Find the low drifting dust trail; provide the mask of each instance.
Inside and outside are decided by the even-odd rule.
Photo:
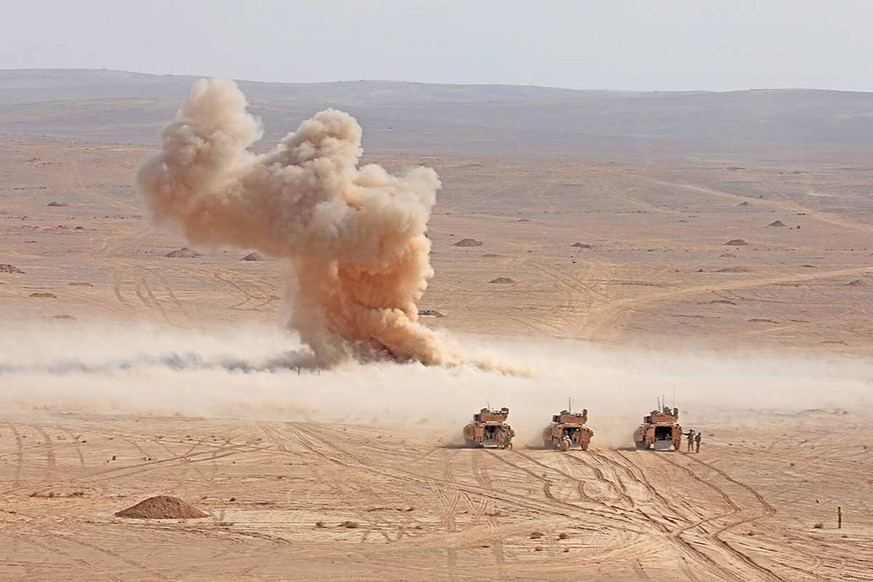
[[[463,359],[457,346],[418,322],[417,304],[433,274],[429,259],[431,245],[425,233],[440,181],[432,168],[416,167],[400,175],[391,175],[379,165],[360,165],[362,129],[352,116],[330,108],[303,122],[270,152],[257,155],[248,149],[264,135],[260,121],[248,113],[246,97],[231,80],[202,80],[197,83],[172,123],[163,131],[161,151],[142,164],[137,183],[157,224],[180,227],[191,244],[211,246],[229,245],[285,259],[289,265],[290,325],[324,364],[335,363],[350,355],[366,361],[383,355],[430,364],[457,364]]]
[[[75,412],[205,416],[268,420],[333,422],[424,427],[436,438],[460,440],[460,428],[488,401],[494,406],[508,406],[519,444],[540,446],[542,426],[572,398],[574,406],[588,408],[597,448],[629,446],[632,430],[654,405],[656,395],[674,393],[689,426],[739,414],[753,423],[756,408],[792,412],[808,409],[844,408],[851,412],[869,407],[873,382],[873,363],[861,360],[813,358],[772,353],[744,354],[644,350],[555,341],[485,343],[472,336],[463,339],[473,359],[492,357],[515,362],[533,371],[527,376],[504,375],[469,364],[450,367],[383,361],[364,364],[351,360],[325,370],[312,365],[311,356],[296,337],[278,328],[246,327],[210,332],[131,324],[61,325],[46,323],[0,331],[0,407],[9,421],[17,414],[39,410]]]

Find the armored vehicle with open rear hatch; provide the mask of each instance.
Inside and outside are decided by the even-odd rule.
[[[504,449],[512,448],[512,439],[516,434],[506,422],[509,412],[508,408],[504,407],[499,409],[482,408],[479,412],[473,415],[473,421],[464,427],[463,432],[465,443],[468,447],[482,447],[491,446]]]
[[[680,451],[683,432],[681,427],[678,423],[679,413],[678,407],[663,406],[660,410],[654,410],[643,418],[643,422],[635,431],[633,437],[637,449],[671,450]]]
[[[564,409],[559,414],[552,416],[552,422],[543,431],[543,442],[545,448],[557,448],[565,452],[573,447],[578,447],[583,451],[587,450],[591,439],[593,435],[593,431],[585,425],[588,416],[587,409],[574,413]]]

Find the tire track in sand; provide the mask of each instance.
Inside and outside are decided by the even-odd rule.
[[[720,537],[725,531],[743,524],[771,515],[765,508],[765,513],[745,519],[733,520],[710,534],[702,529],[705,524],[721,519],[728,519],[735,515],[740,515],[742,510],[724,489],[699,476],[690,469],[664,456],[658,456],[664,461],[678,468],[694,480],[710,488],[720,496],[731,509],[720,515],[702,520],[674,531],[671,536],[678,538],[689,529],[700,528],[703,534],[712,542],[715,547],[720,548],[744,565],[756,573],[758,577],[775,582],[786,582],[784,578],[777,575],[771,570],[759,564],[750,557],[736,549]],[[724,472],[698,460],[690,458],[702,465],[715,471],[727,480],[749,491],[761,502],[764,507],[776,511],[758,493],[751,488],[736,481]],[[749,573],[745,571],[744,576]]]
[[[13,481],[13,488],[16,489],[21,486],[21,477],[23,462],[23,447],[21,435],[14,424],[10,422],[6,422],[13,434],[16,444],[16,454],[15,475]]]
[[[45,449],[46,461],[46,473],[50,479],[54,478],[57,469],[54,448],[50,437],[42,427],[38,425],[30,425],[37,432],[38,432],[43,440],[43,445]]]
[[[499,569],[499,573],[501,577],[505,575],[505,558],[503,540],[499,533],[499,526],[493,498],[487,496],[484,510],[488,520],[489,528],[491,532],[491,548]],[[478,451],[473,451],[471,469],[475,479],[480,486],[489,491],[493,492],[493,485],[489,474],[484,466],[481,462],[481,456]]]

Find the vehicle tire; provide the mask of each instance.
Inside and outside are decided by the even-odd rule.
[[[465,444],[467,448],[476,448],[480,445],[479,444],[476,440],[465,439]]]
[[[544,440],[543,443],[543,448],[546,449],[550,449],[554,448],[554,443],[550,440]]]
[[[560,450],[566,452],[570,447],[570,443],[567,439],[562,439],[560,442],[559,446]]]
[[[589,444],[587,443],[582,443],[580,446],[582,451],[587,451],[589,446]]]
[[[637,442],[635,443],[637,451],[638,450],[642,450],[646,448],[646,444],[645,441],[640,441],[642,442]]]

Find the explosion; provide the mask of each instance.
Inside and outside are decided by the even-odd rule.
[[[386,353],[399,360],[416,360],[426,364],[453,364],[460,360],[457,350],[419,322],[417,305],[433,272],[429,259],[430,242],[425,233],[440,181],[435,171],[421,166],[395,176],[377,164],[360,165],[362,128],[352,116],[330,108],[305,121],[268,153],[258,155],[248,149],[264,135],[260,121],[247,112],[247,99],[234,82],[227,80],[202,80],[197,83],[172,123],[163,130],[161,151],[145,161],[138,174],[138,185],[157,224],[180,226],[191,244],[256,249],[269,256],[285,259],[291,265],[288,298],[292,308],[289,324],[324,364],[350,356],[366,360]]]

